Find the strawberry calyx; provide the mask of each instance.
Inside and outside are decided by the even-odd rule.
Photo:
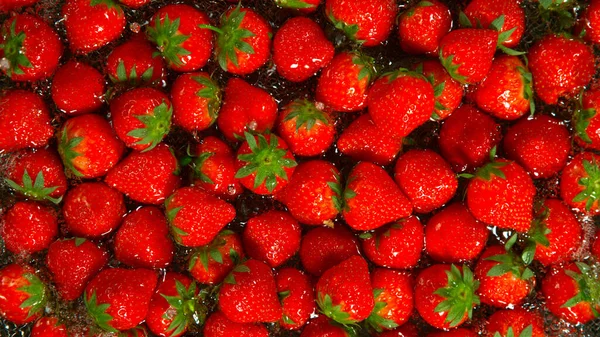
[[[341,31],[350,39],[358,44],[363,44],[366,40],[357,40],[356,36],[360,28],[357,24],[349,24],[341,20],[337,19],[330,8],[326,8],[326,13],[328,20],[333,24],[335,28]]]
[[[462,273],[453,263],[450,270],[446,272],[448,281],[447,286],[438,289],[433,293],[445,299],[434,308],[435,313],[447,312],[446,322],[450,323],[450,327],[454,327],[459,325],[466,314],[469,319],[472,317],[473,307],[480,303],[479,296],[475,294],[480,282],[474,279],[472,271],[464,264],[462,268]]]
[[[69,132],[65,126],[60,133],[60,138],[58,142],[58,151],[66,169],[71,172],[78,177],[82,177],[83,175],[80,171],[76,169],[74,165],[74,160],[78,157],[83,155],[74,149],[83,141],[84,137],[69,137]]]
[[[176,280],[175,283],[177,294],[176,296],[169,296],[162,294],[161,295],[168,303],[170,306],[163,315],[163,319],[171,322],[166,331],[172,336],[176,336],[182,333],[192,324],[197,324],[202,325],[206,318],[208,310],[205,305],[202,304],[202,298],[196,294],[197,292],[197,287],[196,282],[193,282],[186,288],[180,281]]]
[[[389,238],[391,235],[391,231],[392,229],[396,230],[400,230],[404,227],[403,223],[407,219],[401,219],[389,225],[385,231],[378,230],[371,232],[364,232],[359,235],[359,238],[366,240],[374,238],[375,248],[378,250],[380,246],[382,237]]]
[[[316,7],[316,5],[307,3],[301,0],[275,0],[275,3],[279,6],[284,8],[297,9],[305,9],[312,8]]]
[[[48,292],[44,283],[40,280],[38,276],[30,272],[23,273],[23,277],[27,280],[28,284],[20,287],[16,290],[26,293],[29,297],[18,306],[22,309],[29,308],[27,318],[31,317],[42,312],[45,308],[48,297]]]
[[[521,76],[523,83],[523,98],[529,101],[530,109],[530,116],[533,116],[535,112],[535,103],[533,93],[532,85],[533,81],[531,72],[527,68],[523,67],[518,67],[517,69]],[[527,57],[523,56],[524,57],[527,65]]]
[[[152,114],[144,115],[135,115],[134,117],[144,124],[144,127],[133,130],[127,133],[128,136],[141,139],[134,144],[141,145],[151,144],[140,152],[146,152],[156,147],[169,132],[171,127],[172,107],[167,105],[164,100],[162,103],[154,108]]]
[[[558,32],[567,31],[575,25],[576,19],[573,13],[576,2],[572,1],[543,0],[539,0],[539,4],[540,18],[546,22],[550,23],[550,27],[548,27],[551,31]]]
[[[209,272],[209,263],[210,259],[220,264],[224,264],[223,256],[220,250],[220,248],[226,244],[226,240],[222,237],[227,235],[231,235],[233,232],[229,230],[224,230],[208,245],[197,248],[192,255],[189,262],[188,269],[191,271],[199,261],[203,267],[205,271]],[[235,263],[239,262],[240,258],[238,254],[232,247],[229,252],[229,256],[231,260]]]
[[[422,79],[429,82],[428,78],[423,75],[423,74],[416,71],[412,71],[405,68],[399,68],[397,69],[383,74],[382,77],[385,77],[387,80],[389,84],[398,78],[406,76]]]
[[[194,177],[195,177],[206,183],[213,184],[214,186],[214,183],[202,170],[205,161],[209,158],[215,154],[216,153],[210,152],[204,152],[199,155],[193,159],[193,163],[192,166]]]
[[[422,7],[429,7],[434,5],[432,2],[423,0],[425,1],[421,1],[407,11],[402,15],[405,15],[407,17],[412,17],[415,13],[416,9]]]
[[[514,233],[507,241],[504,246],[506,253],[491,256],[486,258],[485,260],[490,261],[499,262],[489,270],[486,276],[493,277],[501,276],[509,272],[513,274],[516,277],[522,280],[528,280],[534,276],[533,271],[527,267],[523,259],[512,251],[512,248],[517,241],[518,235]]]
[[[496,331],[493,337],[532,337],[533,331],[533,325],[529,324],[526,328],[524,328],[518,336],[516,336],[512,327],[512,326],[509,327],[507,331],[505,336],[501,335],[500,332]]]
[[[497,48],[509,55],[516,56],[525,54],[525,52],[518,51],[507,47],[502,44],[509,39],[512,34],[516,29],[516,26],[508,30],[503,32],[501,31],[504,25],[505,19],[505,15],[503,14],[491,22],[490,28],[495,30],[499,33],[497,41]]]
[[[23,31],[16,32],[16,19],[15,17],[11,23],[8,31],[4,27],[1,33],[4,38],[4,43],[0,44],[0,48],[4,54],[4,58],[8,59],[9,67],[5,70],[8,77],[12,77],[13,74],[20,75],[24,74],[23,68],[32,68],[33,66],[28,58],[23,51],[23,45],[26,35]]]
[[[208,113],[211,120],[211,125],[216,121],[221,104],[222,100],[221,91],[217,83],[212,80],[211,78],[203,76],[195,76],[191,78],[204,87],[196,92],[196,96],[204,98],[208,101],[207,108],[208,106]]]
[[[236,265],[230,273],[225,277],[224,282],[224,283],[233,285],[237,284],[234,273],[248,273],[251,271],[249,267],[242,263]]]
[[[188,236],[189,234],[183,230],[178,227],[174,225],[174,221],[178,213],[184,206],[175,207],[171,208],[171,204],[174,194],[170,196],[165,200],[165,214],[169,224],[171,234],[172,233],[174,240],[178,243],[182,243],[182,236]]]
[[[582,140],[586,143],[591,144],[592,141],[587,132],[591,119],[596,116],[596,109],[592,108],[584,109],[582,99],[583,101],[583,89],[577,97],[575,110],[573,116],[573,122],[576,134]]]
[[[189,37],[188,35],[184,35],[179,32],[180,18],[171,21],[167,13],[162,21],[159,17],[154,19],[154,26],[149,25],[146,32],[148,39],[157,45],[158,51],[152,56],[161,55],[169,63],[176,66],[181,66],[182,62],[180,58],[189,54],[191,52],[181,46]]]
[[[299,99],[292,102],[289,106],[290,113],[286,115],[286,117],[282,120],[285,122],[295,119],[295,126],[298,131],[303,125],[307,131],[311,130],[318,121],[326,125],[330,124],[326,114],[322,111],[312,102],[306,99]]]
[[[459,73],[459,69],[462,64],[457,64],[453,62],[455,54],[451,54],[446,57],[443,56],[443,49],[440,47],[439,56],[440,61],[450,76],[455,80],[462,84],[467,84],[467,77]]]
[[[521,258],[524,264],[527,265],[531,264],[534,258],[537,245],[540,245],[545,247],[549,247],[550,243],[548,239],[547,235],[551,233],[551,230],[547,228],[546,223],[549,213],[548,207],[544,207],[543,210],[532,222],[531,228],[527,234],[525,239],[526,243],[525,247],[522,253]]]
[[[578,203],[585,201],[585,208],[589,211],[592,207],[600,198],[600,168],[597,163],[595,157],[594,157],[591,162],[585,159],[582,161],[583,169],[585,170],[586,176],[581,177],[578,181],[578,184],[583,187],[583,190],[573,198],[572,202]]]
[[[322,313],[334,321],[340,324],[345,326],[352,325],[356,325],[359,321],[351,318],[349,313],[343,310],[342,304],[334,305],[332,299],[330,295],[319,292],[316,301],[319,308]]]
[[[92,291],[90,298],[86,295],[83,296],[85,306],[89,315],[97,326],[103,330],[109,332],[117,333],[119,331],[113,327],[110,323],[113,319],[111,315],[106,312],[111,305],[107,303],[99,304],[97,301],[97,296],[95,291]]]
[[[507,178],[501,168],[509,164],[509,162],[500,162],[495,160],[497,148],[495,146],[490,150],[490,154],[489,156],[490,162],[484,165],[477,170],[474,175],[468,174],[460,174],[459,177],[471,178],[475,177],[487,181],[491,181],[492,177],[497,177],[504,180]]]
[[[342,185],[342,180],[340,175],[332,169],[332,172],[334,176],[334,181],[330,182],[327,182],[327,184],[333,192],[332,199],[335,209],[339,212],[350,210],[345,202],[346,191],[344,191],[344,187]],[[353,197],[352,193],[355,193],[349,189],[348,194],[348,198]]]
[[[90,0],[90,5],[93,6],[104,5],[108,8],[106,9],[115,9],[118,13],[122,13],[122,10],[120,6],[113,0]]]
[[[379,297],[384,293],[385,289],[374,289],[373,293],[375,300],[375,305],[370,315],[366,320],[366,325],[370,328],[378,333],[380,333],[385,330],[391,330],[399,326],[395,321],[385,318],[380,315],[381,311],[386,308],[387,304],[385,301],[378,301]]]
[[[367,78],[367,83],[371,83],[371,81],[375,78],[376,72],[374,58],[373,58],[358,51],[354,51],[350,53],[352,57],[352,63],[360,68],[358,76],[358,81],[362,81],[363,79]]]
[[[116,76],[109,74],[110,80],[114,83],[128,83],[134,86],[138,85],[142,82],[150,82],[152,78],[154,69],[153,67],[148,68],[147,70],[143,72],[141,76],[138,76],[135,63],[131,68],[130,74],[127,74],[126,68],[123,60],[120,60],[117,66],[116,72]]]
[[[600,315],[596,308],[600,305],[600,267],[596,264],[591,265],[581,262],[574,262],[580,271],[579,273],[571,270],[566,270],[565,273],[573,279],[577,284],[578,291],[577,294],[562,305],[563,308],[571,307],[583,302],[585,303],[589,303],[592,311],[595,317],[600,316]]]
[[[43,171],[39,171],[36,177],[34,182],[26,169],[22,177],[22,178],[22,185],[17,184],[16,182],[10,179],[5,178],[5,182],[12,188],[16,191],[26,196],[35,200],[47,200],[53,202],[51,203],[58,204],[62,199],[62,197],[54,198],[50,196],[59,186],[49,187],[45,187],[45,183],[44,178]]]

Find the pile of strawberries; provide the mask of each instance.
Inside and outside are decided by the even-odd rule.
[[[600,44],[600,0],[584,4],[560,0],[471,0],[465,5],[428,0],[401,3],[394,0],[259,0],[228,3],[215,0],[157,3],[150,0],[2,0],[0,38],[0,156],[3,181],[1,217],[0,318],[14,327],[0,334],[29,334],[34,337],[105,336],[306,337],[376,336],[381,337],[543,337],[557,331],[581,334],[600,313],[600,242],[591,224],[600,209],[600,81],[596,82],[595,44]]]

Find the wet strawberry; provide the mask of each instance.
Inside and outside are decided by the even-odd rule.
[[[600,167],[595,154],[591,152],[582,152],[573,158],[567,165],[562,172],[560,182],[560,196],[567,205],[579,212],[587,212],[592,214],[596,214],[600,212],[600,208],[598,202],[600,195],[597,191],[598,181],[600,181]]]
[[[451,77],[438,60],[428,60],[419,63],[415,69],[418,72],[422,72],[425,77],[427,77],[434,88],[435,102],[435,110],[431,117],[437,120],[442,120],[446,118],[456,110],[461,103],[464,93],[463,85],[458,82]]]
[[[573,123],[575,131],[575,141],[581,146],[588,149],[600,150],[600,117],[597,113],[597,108],[600,107],[600,86],[598,82],[594,82],[591,87],[580,95],[577,101],[576,109],[573,115]]]
[[[244,323],[237,323],[230,320],[220,311],[216,311],[210,315],[205,324],[203,330],[203,335],[206,337],[224,337],[233,336],[256,337],[269,337],[269,332],[262,324]]]
[[[189,272],[199,283],[211,285],[221,283],[226,276],[231,272],[237,263],[244,258],[244,251],[242,245],[241,239],[238,234],[228,230],[224,230],[218,234],[212,242],[205,246],[199,247],[193,251],[189,261],[188,268]]]
[[[450,11],[446,5],[436,0],[430,0],[418,2],[401,15],[398,20],[398,34],[402,50],[411,54],[426,54],[435,56],[438,52],[440,40],[449,32],[452,26],[452,19]]]
[[[184,74],[180,75],[173,83],[171,91],[171,97],[173,105],[173,122],[187,131],[201,131],[206,129],[212,125],[217,119],[221,103],[221,90],[217,84],[213,81],[207,73],[201,72]]]
[[[334,228],[324,227],[319,227],[311,230],[303,236],[299,252],[301,263],[306,271],[316,276],[320,276],[324,271],[355,255],[359,255],[358,242],[352,233],[344,227],[338,225]]]
[[[581,12],[578,24],[575,31],[582,35],[587,42],[596,43],[596,44],[600,43],[600,3],[597,1],[590,1],[589,5]]]
[[[151,0],[119,0],[119,2],[131,8],[139,8],[151,2]]]
[[[428,334],[427,337],[476,337],[479,335],[469,329],[461,328],[456,329],[447,331],[435,332]]]
[[[367,318],[366,323],[375,331],[380,332],[393,329],[404,324],[412,314],[414,305],[414,291],[413,293],[414,282],[413,277],[407,273],[388,269],[378,268],[372,271],[371,277],[372,285],[374,290],[375,306],[370,316]]]
[[[93,112],[101,108],[103,104],[105,89],[105,80],[101,73],[93,67],[85,63],[74,61],[69,61],[58,69],[53,78],[51,92],[52,98],[58,109],[70,116],[84,114]]]
[[[4,242],[4,246],[8,251],[18,255],[25,255],[37,252],[46,249],[58,234],[58,221],[56,212],[51,208],[43,205],[37,202],[27,201],[17,202],[2,215],[2,228],[1,235]]]
[[[465,18],[473,25],[477,24],[478,27],[489,28],[494,28],[492,23],[500,17],[504,17],[504,21],[499,30],[500,34],[504,33],[508,35],[502,43],[506,47],[512,48],[518,45],[525,31],[525,10],[520,6],[521,0],[506,0],[491,2],[483,0],[475,0],[470,2],[468,6],[464,9]]]
[[[32,6],[36,4],[39,0],[7,0],[0,4],[0,11],[7,12],[23,7]]]
[[[284,268],[277,271],[276,280],[278,293],[282,306],[283,315],[279,322],[284,329],[289,330],[296,330],[303,327],[315,311],[315,298],[313,286],[308,276],[299,270],[292,268]]]
[[[344,326],[337,323],[331,320],[327,316],[321,315],[317,317],[311,319],[303,330],[300,337],[347,337],[353,336],[345,328]]]
[[[320,0],[273,0],[278,6],[295,10],[301,13],[306,14],[315,12],[322,1]]]
[[[32,267],[25,265],[24,266],[13,263],[5,266],[0,269],[0,293],[4,294],[0,298],[0,317],[13,323],[20,325],[34,321],[42,315],[49,295],[45,285],[38,277]]]
[[[55,317],[49,316],[45,316],[36,321],[31,330],[31,337],[68,337],[69,334],[65,325],[59,322],[59,320]]]
[[[391,331],[387,331],[380,334],[379,337],[418,337],[418,333],[417,329],[415,325],[409,322],[402,325],[402,326]],[[462,336],[460,337],[464,337],[466,336]]]
[[[547,336],[545,332],[543,318],[537,312],[530,312],[520,308],[516,308],[511,310],[501,310],[497,311],[488,318],[487,330],[488,332],[487,337],[498,337],[520,336],[543,337]]]
[[[134,37],[120,45],[115,47],[106,59],[106,71],[112,83],[123,83],[131,85],[146,84],[161,84],[166,75],[165,65],[163,60],[160,55],[155,55],[155,49],[148,42],[142,34],[136,34]]]

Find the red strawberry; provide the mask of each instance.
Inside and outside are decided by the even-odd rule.
[[[362,242],[362,247],[366,257],[376,265],[384,267],[402,269],[407,269],[416,267],[420,259],[424,244],[424,239],[423,226],[416,217],[409,217],[387,226],[378,229],[372,233],[365,233],[361,234]]]
[[[26,265],[22,266],[14,263],[5,266],[0,269],[0,293],[3,293],[0,297],[0,317],[13,323],[20,325],[31,322],[40,317],[43,312],[49,294],[44,284],[38,277],[32,267]]]
[[[183,4],[171,4],[161,8],[154,14],[146,31],[149,40],[155,44],[170,68],[179,72],[195,71],[205,66],[211,55],[213,47],[212,39],[213,35],[211,31],[201,26],[209,23],[209,19],[207,15],[191,6]]]
[[[159,144],[156,148],[144,153],[133,151],[107,174],[105,181],[108,185],[118,190],[134,200],[143,203],[153,204],[157,205],[161,203],[180,185],[179,168],[176,158],[167,145]]]
[[[68,115],[76,115],[90,113],[99,109],[103,104],[103,98],[105,91],[105,81],[101,73],[93,67],[84,63],[74,61],[70,61],[60,67],[53,78],[51,90],[52,98],[58,109]]]
[[[332,321],[324,315],[319,315],[319,316],[310,320],[300,335],[300,337],[348,337],[353,336],[345,328],[345,327]]]
[[[50,115],[45,103],[40,96],[32,92],[21,90],[9,90],[0,92],[0,129],[4,131],[0,135],[0,152],[11,152],[28,147],[32,147],[36,148],[45,146],[53,135],[54,131],[50,123]]]
[[[479,304],[479,298],[475,293],[480,283],[473,278],[473,274],[467,266],[460,268],[454,265],[436,264],[421,271],[417,277],[415,291],[415,306],[419,314],[426,322],[435,327],[441,329],[446,329],[458,326],[464,322],[467,318],[471,318],[473,307]]]
[[[116,134],[127,146],[136,150],[144,152],[148,151],[156,147],[170,131],[172,112],[173,112],[171,104],[167,96],[159,90],[151,88],[137,88],[129,91],[111,101],[110,107],[112,124]]]
[[[51,76],[58,66],[59,60],[63,52],[63,47],[61,42],[57,33],[38,16],[27,14],[18,14],[3,22],[0,32],[0,56],[8,62],[7,67],[2,67],[2,71],[14,81],[33,81],[47,78]]]
[[[516,308],[511,310],[501,310],[497,311],[488,318],[487,330],[488,332],[487,337],[494,337],[498,336],[502,337],[515,336],[520,336],[543,337],[547,336],[544,327],[544,320],[538,313],[530,312],[520,308]]]
[[[386,331],[380,334],[379,333],[379,337],[418,337],[418,331],[414,324],[413,324],[409,322],[404,324],[400,327],[390,331]],[[460,337],[464,337],[466,336],[458,336]],[[462,329],[456,329],[459,330],[464,330]],[[466,337],[471,337],[472,336],[468,336]]]
[[[203,337],[226,337],[233,336],[256,337],[269,337],[269,332],[262,324],[244,323],[237,323],[230,320],[220,311],[216,311],[210,315],[205,324],[203,330]]]
[[[472,216],[464,205],[460,203],[453,203],[442,210],[430,218],[425,228],[426,253],[435,260],[440,262],[451,263],[462,262],[475,259],[481,253],[485,246],[489,235],[487,227]]]
[[[136,34],[134,37],[113,49],[106,59],[106,71],[110,79],[114,83],[124,83],[136,85],[142,83],[148,83],[159,84],[165,77],[166,73],[164,61],[160,56],[154,54],[155,50],[141,34]]]
[[[335,111],[346,112],[350,112],[362,110],[366,106],[367,100],[367,91],[375,76],[374,59],[357,51],[338,53],[322,71],[318,79],[316,90],[316,100],[324,104]]]
[[[572,97],[590,82],[595,71],[593,51],[591,47],[576,39],[560,35],[548,35],[533,45],[530,49],[528,55],[529,63],[529,67],[533,76],[533,83],[535,91],[539,98],[546,104],[557,104],[559,97]]]
[[[175,191],[165,202],[165,210],[170,226],[171,232],[176,242],[187,247],[196,247],[205,245],[211,242],[219,232],[224,227],[235,218],[236,213],[235,208],[226,202],[208,194],[197,188],[191,187],[184,187]]]
[[[171,90],[171,97],[174,111],[173,118],[174,124],[178,125],[187,131],[201,131],[210,127],[217,119],[221,103],[221,90],[216,82],[214,82],[207,73],[201,72],[184,74],[180,75],[173,83]]]
[[[32,328],[30,337],[69,337],[69,334],[65,325],[60,323],[56,317],[48,316],[43,317],[36,321]]]
[[[114,251],[116,259],[130,266],[138,268],[149,268],[153,269],[166,268],[171,262],[173,258],[173,244],[169,236],[169,231],[167,222],[161,210],[152,206],[148,206],[137,209],[129,214],[124,218],[122,223],[114,238]]]
[[[100,248],[90,241],[82,238],[75,238],[71,239],[63,239],[53,242],[48,249],[48,253],[46,257],[46,264],[52,275],[52,279],[61,298],[66,301],[72,301],[78,298],[82,294],[87,283],[105,266],[108,261],[108,254],[104,249]]]
[[[72,188],[67,194],[65,198],[62,210],[67,229],[70,234],[77,236],[91,238],[99,238],[113,232],[121,222],[122,218],[126,213],[124,199],[121,193],[101,182],[86,182]]]
[[[62,9],[65,28],[71,50],[80,54],[86,54],[102,47],[119,38],[125,29],[126,19],[122,8],[117,4],[115,0],[67,0]]]
[[[459,329],[449,330],[451,331],[434,332],[427,335],[427,337],[475,337],[479,336],[479,335],[471,330],[463,328],[457,328]]]
[[[391,163],[402,148],[402,137],[398,137],[392,133],[381,129],[375,125],[369,114],[364,114],[355,120],[342,132],[337,141],[337,147],[341,153],[348,156],[357,161],[369,161],[381,165],[386,165]]]
[[[55,203],[59,203],[67,188],[67,181],[63,169],[62,163],[58,155],[53,150],[45,149],[39,149],[35,150],[25,150],[14,154],[8,162],[5,181],[13,189],[29,198],[37,200],[48,200]]]
[[[2,229],[1,233],[5,248],[9,251],[15,254],[31,254],[46,249],[58,234],[58,220],[55,211],[51,208],[36,202],[28,201],[17,202],[2,215]]]
[[[435,109],[432,118],[442,120],[446,118],[456,110],[461,103],[464,93],[463,85],[458,82],[451,77],[438,60],[428,60],[419,63],[415,70],[418,72],[422,72],[424,76],[428,78],[434,87],[435,101]]]
[[[452,19],[450,11],[446,5],[436,0],[431,1],[420,1],[401,15],[398,20],[398,34],[402,50],[411,54],[420,54],[437,55],[441,38],[449,32],[452,26]]]
[[[600,212],[600,208],[598,202],[600,195],[598,191],[597,182],[600,181],[600,165],[595,154],[591,152],[582,152],[573,158],[567,165],[562,172],[560,183],[560,196],[567,205],[579,212],[587,212],[592,214],[596,214]]]
[[[335,27],[343,32],[352,40],[359,43],[364,46],[368,47],[377,45],[383,42],[387,39],[394,24],[397,12],[397,3],[393,0],[325,0],[325,12],[329,20]]]
[[[515,160],[532,175],[536,178],[549,178],[561,170],[566,164],[570,151],[571,145],[569,132],[562,122],[554,118],[544,115],[539,115],[529,119],[524,119],[518,122],[509,128],[503,140],[504,150],[508,158]]]
[[[250,259],[244,263],[237,266],[225,280],[218,295],[219,301],[219,308],[229,320],[239,323],[277,322],[282,316],[282,311],[277,294],[277,288],[274,276],[269,266],[262,262]]]
[[[1,11],[6,12],[8,12],[12,10],[18,9],[22,7],[31,6],[35,5],[39,0],[7,0],[0,4],[0,13]]]
[[[217,121],[219,129],[225,137],[231,140],[243,139],[245,131],[260,133],[268,131],[272,128],[275,123],[277,116],[277,103],[271,95],[266,91],[237,78],[232,78],[228,81],[225,91],[225,97]]]
[[[245,250],[249,257],[266,263],[275,268],[284,263],[297,253],[300,247],[301,233],[301,229],[298,223],[289,213],[280,211],[272,210],[248,220],[243,233],[243,241]]]
[[[105,119],[98,115],[92,114],[87,114],[68,119],[57,132],[58,150],[66,169],[72,174],[78,177],[89,178],[94,178],[103,176],[113,167],[118,163],[125,149],[124,144],[118,139],[109,123]]]
[[[338,198],[343,198],[344,204],[342,213],[345,221],[352,228],[356,230],[366,230],[375,229],[382,226],[387,223],[409,216],[412,211],[412,206],[409,200],[406,198],[390,176],[380,167],[368,162],[359,162],[352,170],[347,179],[347,183],[342,195]]]
[[[278,293],[282,306],[283,315],[279,322],[284,329],[289,330],[296,330],[303,327],[315,311],[315,298],[313,286],[310,281],[308,276],[296,269],[292,268],[284,268],[277,271],[276,280]]]
[[[428,213],[442,206],[451,199],[454,195],[458,186],[458,182],[456,176],[447,162],[439,155],[435,152],[430,150],[412,150],[403,154],[396,163],[394,170],[394,177],[396,182],[402,191],[410,200],[413,205],[415,211],[419,213]]]
[[[520,6],[521,0],[504,0],[492,2],[481,0],[475,0],[470,2],[468,6],[464,9],[465,18],[470,21],[468,26],[476,23],[478,27],[489,28],[494,28],[492,23],[500,17],[504,17],[503,25],[500,26],[498,30],[500,34],[504,33],[508,35],[502,43],[506,47],[512,48],[518,45],[525,31],[525,10]]]
[[[110,268],[102,271],[87,284],[84,295],[84,301],[88,314],[95,324],[104,331],[117,333],[117,330],[125,330],[133,328],[143,321],[146,316],[151,298],[157,283],[158,276],[156,272],[143,269],[134,269]]]
[[[369,317],[375,305],[373,292],[367,262],[359,256],[354,256],[325,271],[321,276],[316,286],[317,298],[317,304],[322,313],[338,323],[345,325],[357,323]]]
[[[408,320],[412,313],[414,305],[414,292],[413,294],[414,280],[408,273],[388,269],[378,268],[372,271],[371,277],[372,285],[374,290],[375,306],[371,315],[367,318],[366,323],[373,329],[378,332],[386,330],[391,330],[402,325]]]
[[[188,269],[190,273],[199,283],[211,285],[221,283],[239,261],[244,258],[244,253],[241,240],[238,234],[228,230],[225,230],[218,234],[217,236],[209,245],[196,248],[193,252],[188,265]]]
[[[596,43],[596,44],[600,43],[600,2],[596,1],[590,1],[587,7],[580,13],[579,22],[575,30],[584,36],[583,37],[587,42]]]
[[[293,154],[300,156],[315,156],[320,155],[327,151],[333,142],[336,132],[333,117],[327,113],[321,110],[319,105],[305,99],[303,100],[296,100],[284,107],[279,115],[278,128],[278,134],[289,146]]]
[[[303,163],[298,166],[295,171],[286,187],[276,194],[275,198],[286,206],[293,217],[303,224],[312,225],[330,224],[332,220],[336,217],[341,209],[341,205],[342,201],[339,197],[341,190],[339,172],[332,163],[321,160],[312,160]]]
[[[277,5],[284,8],[294,9],[301,13],[306,14],[315,12],[322,0],[274,0]]]
[[[470,105],[462,105],[449,117],[445,121],[440,130],[438,141],[439,148],[442,155],[450,164],[456,172],[468,170],[470,171],[484,164],[487,159],[492,148],[498,144],[502,138],[500,127],[492,118]]]
[[[301,262],[305,270],[311,274],[319,276],[326,270],[359,253],[358,242],[352,233],[344,227],[338,225],[334,228],[324,227],[319,227],[311,230],[303,236],[299,252]]]
[[[599,82],[594,82],[588,90],[583,91],[583,94],[580,94],[575,111],[573,115],[573,124],[575,132],[575,139],[577,144],[587,149],[600,149],[600,120],[600,116],[597,112],[600,105],[600,87]]]
[[[325,66],[332,60],[335,51],[332,43],[328,40],[320,26],[311,19],[303,17],[296,17],[288,20],[281,26],[275,35],[273,42],[273,61],[276,67],[277,71],[283,78],[293,82],[302,82],[313,76],[320,69]]]
[[[378,79],[373,85],[369,91],[368,103],[369,113],[375,123],[380,130],[388,131],[398,137],[404,137],[429,119],[434,108],[435,102],[435,97],[433,87],[423,75],[403,69],[399,69]]]
[[[217,39],[215,52],[217,61],[222,69],[228,72],[239,75],[246,75],[252,73],[262,66],[268,61],[270,54],[272,31],[268,22],[260,15],[250,8],[242,7],[240,2],[237,7],[231,8],[221,16],[219,28],[208,25],[200,25],[204,28],[211,29],[217,33]]]

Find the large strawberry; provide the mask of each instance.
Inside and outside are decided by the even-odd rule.
[[[146,84],[159,84],[164,78],[166,74],[165,64],[161,56],[155,54],[155,50],[145,38],[143,34],[136,34],[134,37],[113,49],[106,59],[106,71],[112,83],[122,83],[131,85]]]
[[[329,20],[335,27],[343,32],[349,38],[353,41],[365,46],[374,46],[379,44],[387,39],[394,24],[397,12],[397,6],[395,0],[326,0],[325,5],[325,12]]]
[[[581,212],[588,212],[592,214],[596,214],[600,212],[600,205],[597,203],[600,198],[600,194],[598,182],[600,181],[600,157],[591,152],[582,152],[573,158],[567,165],[562,172],[560,182],[560,195],[564,202],[571,207]]]
[[[375,305],[371,314],[367,319],[366,323],[375,331],[380,332],[387,330],[391,330],[406,323],[413,312],[414,302],[414,280],[412,276],[406,272],[397,271],[388,269],[378,268],[372,272],[371,276],[372,286],[374,290]]]
[[[297,253],[300,247],[301,233],[301,229],[298,223],[289,213],[281,211],[272,210],[248,220],[243,233],[243,241],[245,250],[249,257],[266,263],[275,268],[284,263]]]
[[[207,245],[193,249],[188,265],[188,269],[191,275],[200,283],[211,285],[221,283],[225,277],[229,274],[236,264],[244,258],[244,252],[241,239],[239,235],[229,230],[224,230],[219,233],[212,242]]]
[[[3,293],[0,297],[0,317],[11,322],[20,325],[31,322],[38,318],[42,315],[49,295],[46,287],[36,274],[33,268],[27,265],[21,265],[13,263],[5,266],[0,270],[0,293]]]
[[[327,227],[319,227],[311,230],[303,236],[299,252],[301,263],[306,271],[316,276],[320,276],[324,271],[355,255],[359,255],[359,250],[358,243],[355,236],[346,228],[339,225],[333,228]]]
[[[278,293],[282,306],[282,317],[279,322],[284,329],[291,330],[296,330],[304,326],[315,310],[315,298],[313,286],[308,276],[299,270],[292,268],[284,268],[277,271],[276,280]]]
[[[58,318],[51,316],[46,316],[41,318],[32,326],[31,333],[30,337],[69,337],[68,331],[66,325],[59,322]]]
[[[210,315],[205,324],[203,330],[203,337],[226,337],[233,336],[256,337],[269,337],[269,332],[265,326],[261,324],[251,323],[237,323],[230,320],[220,311],[216,311]]]
[[[74,61],[69,61],[58,69],[53,77],[51,90],[52,98],[58,109],[70,116],[94,112],[103,106],[103,98],[105,91],[105,81],[103,75],[93,67],[85,63]]]
[[[365,256],[376,265],[384,267],[402,269],[408,269],[416,267],[420,259],[424,244],[424,237],[423,226],[419,220],[415,217],[410,217],[380,228],[375,231],[361,234],[362,246]]]
[[[464,93],[463,85],[452,78],[438,60],[427,60],[420,63],[415,67],[415,71],[423,73],[434,87],[435,103],[435,109],[431,117],[437,120],[442,120],[446,118],[456,110],[461,103]]]
[[[8,251],[18,255],[25,255],[37,252],[46,249],[58,234],[58,220],[56,212],[51,208],[37,202],[29,201],[22,201],[17,203],[3,213],[1,220],[2,224],[1,235],[4,242],[4,246]]]
[[[173,83],[171,90],[171,98],[173,106],[173,122],[188,131],[201,131],[210,127],[217,119],[221,103],[221,90],[216,82],[213,81],[207,73],[201,72],[184,74],[180,75]]]
[[[449,32],[452,26],[452,17],[449,8],[443,3],[436,0],[420,1],[403,13],[398,19],[398,34],[402,50],[411,54],[420,54],[437,55],[441,38]]]
[[[487,337],[507,337],[511,336],[516,337],[543,337],[547,336],[544,327],[544,319],[540,314],[534,311],[527,311],[521,308],[498,310],[488,318],[487,329],[488,333]]]
[[[504,23],[500,26],[498,30],[500,34],[505,33],[507,36],[502,43],[506,47],[512,48],[518,45],[525,31],[525,11],[520,5],[520,0],[505,0],[492,2],[484,0],[472,0],[464,10],[464,19],[469,21],[468,27],[472,24],[476,24],[480,27],[487,28],[493,28],[493,22],[500,17],[504,16]]]

